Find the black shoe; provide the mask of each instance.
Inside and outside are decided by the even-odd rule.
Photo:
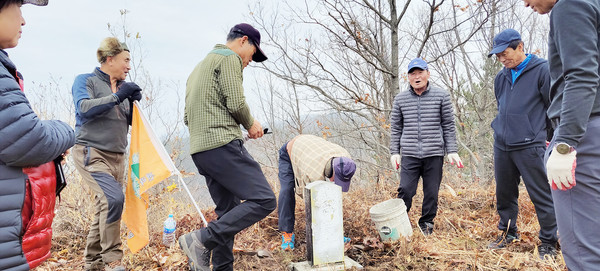
[[[427,236],[433,233],[434,224],[430,222],[426,222],[424,223],[419,223],[419,225],[420,229],[424,236]]]
[[[540,259],[544,260],[546,257],[547,256],[550,258],[554,258],[557,254],[557,252],[556,245],[551,244],[547,243],[541,243],[540,247],[539,245],[538,247],[538,251]]]
[[[500,249],[504,248],[509,244],[514,242],[518,242],[520,240],[520,236],[517,232],[517,234],[506,234],[502,233],[504,234],[499,235],[496,240],[488,245],[488,249]]]
[[[188,258],[189,265],[191,270],[198,271],[210,271],[210,261],[211,251],[204,246],[200,240],[200,231],[195,231],[184,235],[180,236],[179,240],[179,244],[182,249]]]

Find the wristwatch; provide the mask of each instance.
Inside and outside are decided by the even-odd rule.
[[[575,150],[574,149],[574,148],[566,143],[561,142],[556,144],[556,151],[561,154],[568,154]]]

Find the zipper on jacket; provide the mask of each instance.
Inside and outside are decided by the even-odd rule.
[[[419,158],[421,158],[423,154],[422,146],[421,133],[421,95],[418,95],[417,99],[418,99],[417,107],[418,125],[418,136],[417,138],[419,154]]]

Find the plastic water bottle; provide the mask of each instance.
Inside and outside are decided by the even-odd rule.
[[[174,219],[172,214],[171,213],[165,221],[164,220],[163,240],[163,244],[168,247],[169,247],[174,244],[175,238],[176,222]]]

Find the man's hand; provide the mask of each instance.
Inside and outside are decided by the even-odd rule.
[[[65,165],[66,163],[66,159],[67,157],[70,153],[70,149],[68,149],[62,154],[61,155],[62,158],[60,163],[62,164],[60,165]]]
[[[141,88],[136,84],[132,82],[124,82],[119,86],[118,91],[114,94],[119,98],[119,102],[122,102],[127,98],[131,97],[132,94],[137,91],[141,91]]]
[[[397,171],[400,167],[400,155],[398,154],[395,154],[391,155],[390,161],[393,169]]]
[[[141,90],[142,89],[134,91],[130,97],[132,101],[140,101],[142,97]]]
[[[263,129],[260,123],[256,120],[255,119],[253,124],[248,131],[248,134],[249,138],[254,139],[256,139],[261,137],[265,134],[264,133]]]
[[[576,150],[572,150],[569,154],[562,154],[557,151],[555,145],[547,161],[546,166],[548,182],[551,186],[553,190],[565,190],[573,188],[576,184],[575,176],[576,162]]]
[[[448,162],[452,165],[454,165],[456,163],[457,168],[462,168],[464,167],[462,162],[458,154],[456,153],[449,153],[447,156]]]

